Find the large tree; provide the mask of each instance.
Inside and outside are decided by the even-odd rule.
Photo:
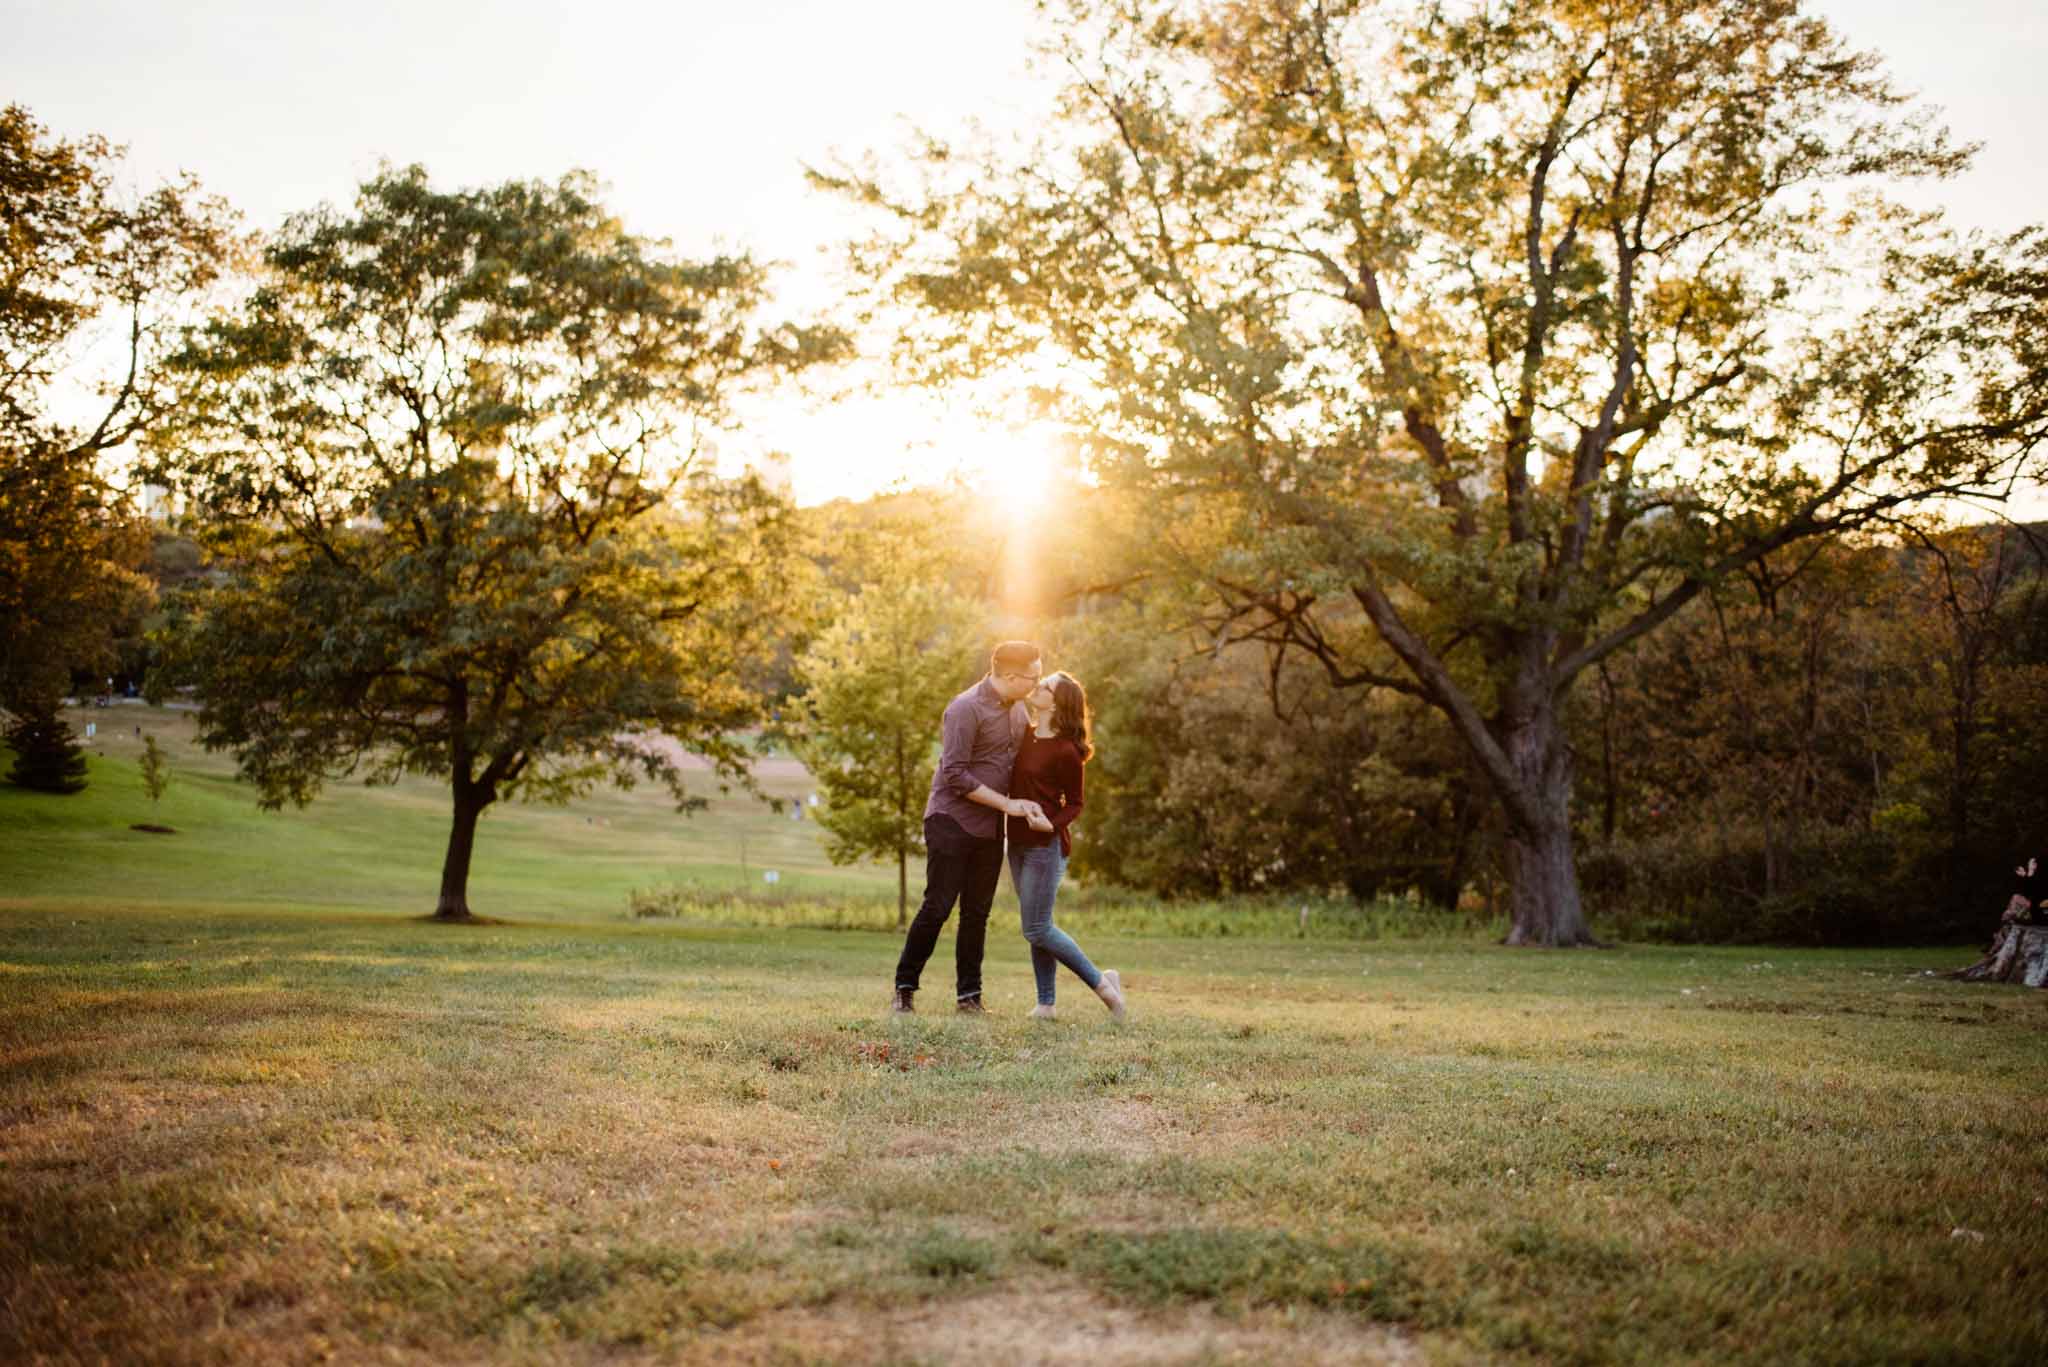
[[[98,137],[56,138],[20,105],[0,108],[0,708],[36,714],[47,727],[74,671],[111,668],[115,631],[148,601],[151,586],[139,570],[150,552],[149,532],[106,463],[163,418],[169,401],[165,360],[184,310],[214,280],[233,247],[228,213],[184,178],[135,197],[117,183],[121,152]]]
[[[1950,175],[1968,156],[1901,100],[1873,57],[1855,52],[1793,0],[1515,0],[1372,4],[1346,0],[1071,0],[1049,45],[1070,79],[1042,138],[1017,150],[926,141],[906,173],[849,171],[819,177],[887,215],[855,261],[913,314],[901,351],[912,372],[936,380],[1057,355],[1067,416],[1095,436],[1096,469],[1148,491],[1162,547],[1189,538],[1196,553],[1179,558],[1210,590],[1222,631],[1309,652],[1339,685],[1405,692],[1445,714],[1504,813],[1514,944],[1587,943],[1574,859],[1564,702],[1590,669],[1664,623],[1711,584],[1780,549],[1936,496],[2007,491],[2048,428],[2048,234],[1962,243],[1878,197],[1883,180]]]
[[[837,350],[831,334],[756,325],[766,273],[744,257],[687,261],[623,230],[581,176],[451,193],[414,168],[384,173],[362,186],[351,212],[324,208],[292,218],[265,251],[261,283],[245,304],[196,335],[185,357],[191,421],[165,445],[166,462],[202,509],[225,581],[195,594],[157,688],[185,678],[198,686],[202,743],[232,749],[267,805],[308,802],[324,779],[364,767],[373,781],[411,771],[448,780],[453,812],[436,916],[468,918],[467,883],[478,817],[500,798],[568,798],[602,779],[654,778],[686,803],[681,751],[710,757],[723,779],[747,780],[740,730],[761,717],[760,682],[789,593],[793,535],[787,506],[752,481],[716,478],[702,438],[735,387]]]

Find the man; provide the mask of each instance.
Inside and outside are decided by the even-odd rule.
[[[1026,723],[1020,702],[1034,690],[1042,672],[1041,650],[1034,643],[1013,641],[995,647],[987,676],[954,698],[944,710],[941,754],[923,818],[928,875],[920,909],[909,928],[895,976],[894,1012],[912,1012],[921,974],[957,899],[962,917],[956,940],[956,1010],[968,1014],[983,1014],[981,968],[987,921],[994,900],[1004,853],[1004,817],[1045,820],[1038,803],[1014,800],[1006,795],[1013,763]]]

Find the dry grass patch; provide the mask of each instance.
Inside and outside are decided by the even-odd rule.
[[[1013,1133],[1014,1144],[1052,1154],[1106,1154],[1125,1160],[1142,1160],[1175,1150],[1186,1140],[1188,1133],[1167,1110],[1148,1101],[1108,1098],[1043,1107]]]
[[[1116,1367],[1148,1367],[1153,1364],[1286,1362],[1305,1367],[1344,1364],[1411,1364],[1425,1360],[1416,1345],[1402,1332],[1322,1311],[1255,1311],[1226,1317],[1211,1306],[1136,1307],[1109,1301],[1073,1281],[1032,1278],[1036,1285],[943,1299],[880,1306],[837,1304],[767,1314],[729,1334],[705,1338],[682,1349],[678,1361],[711,1364],[775,1364],[810,1361],[858,1364],[973,1362],[1005,1365],[1082,1363]]]

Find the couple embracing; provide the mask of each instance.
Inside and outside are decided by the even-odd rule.
[[[942,749],[923,820],[928,865],[924,895],[896,968],[893,1011],[912,1012],[922,971],[957,900],[961,917],[956,946],[956,1010],[983,1015],[981,968],[986,929],[1007,848],[1025,938],[1029,944],[1038,995],[1032,1018],[1054,1019],[1056,972],[1063,963],[1121,1020],[1126,1010],[1118,972],[1097,969],[1072,939],[1054,924],[1053,906],[1072,848],[1071,827],[1083,804],[1083,768],[1092,754],[1089,713],[1082,685],[1068,673],[1043,674],[1040,648],[1028,642],[1004,642],[993,651],[988,675],[952,700],[944,711]]]

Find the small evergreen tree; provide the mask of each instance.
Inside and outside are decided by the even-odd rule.
[[[15,758],[7,776],[12,783],[37,791],[64,794],[80,792],[87,786],[87,761],[68,724],[60,718],[51,704],[28,704],[8,728],[7,739]]]
[[[166,753],[153,736],[145,736],[145,750],[139,762],[143,788],[152,803],[152,810],[156,808],[170,783],[170,771]]]

